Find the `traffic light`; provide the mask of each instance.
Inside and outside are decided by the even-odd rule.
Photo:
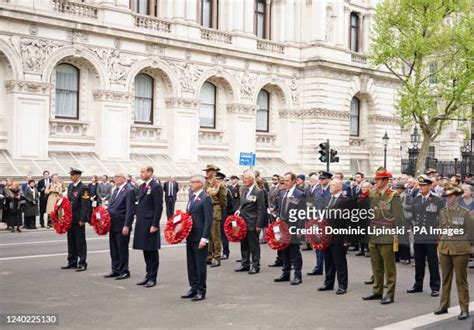
[[[339,157],[337,157],[337,150],[331,149],[330,152],[330,162],[339,162]]]
[[[327,161],[328,154],[327,145],[328,147],[327,143],[320,143],[319,146],[320,149],[319,152],[320,155],[319,160],[324,163]]]

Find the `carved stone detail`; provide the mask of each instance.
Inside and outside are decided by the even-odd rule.
[[[44,83],[28,81],[14,80],[10,80],[5,82],[5,88],[7,93],[25,93],[32,94],[49,95],[50,90],[53,88],[53,85]]]
[[[199,78],[203,71],[203,70],[188,60],[183,63],[178,63],[174,61],[168,60],[169,64],[179,77],[180,83],[183,91],[188,92],[194,92],[195,88],[195,83]]]
[[[214,144],[219,144],[223,143],[224,131],[212,129],[205,129],[201,128],[198,133],[199,138],[199,143]]]
[[[232,114],[238,114],[255,115],[257,110],[257,106],[256,105],[242,104],[234,103],[232,104],[228,104],[227,107],[227,113]]]
[[[200,101],[196,99],[189,98],[169,97],[165,99],[166,106],[168,107],[177,108],[194,109],[198,109],[200,105]]]
[[[152,141],[157,141],[161,140],[162,127],[147,125],[133,124],[131,127],[131,139],[135,140]]]
[[[88,41],[88,35],[80,31],[74,30],[73,30],[67,34],[67,40],[68,40],[72,43],[78,43],[76,42],[83,43],[87,43]]]
[[[243,97],[247,97],[248,98],[252,96],[253,94],[253,86],[255,86],[255,83],[257,79],[257,76],[252,74],[252,76],[248,70],[245,70],[239,74],[239,76],[241,83],[241,93]]]
[[[377,115],[369,115],[368,118],[369,123],[380,123],[391,124],[395,124],[399,125],[401,121],[400,118],[393,116],[384,115],[380,115],[376,114]]]
[[[55,119],[50,121],[50,136],[53,137],[59,136],[72,137],[82,137],[87,136],[88,124],[87,122],[83,122],[75,120],[59,119]]]
[[[349,145],[352,147],[365,147],[366,145],[366,139],[362,138],[354,137],[350,137],[349,140]]]
[[[110,101],[129,102],[133,100],[134,100],[134,96],[130,93],[120,92],[122,91],[106,90],[94,90],[93,92],[93,96],[95,101]]]
[[[116,49],[105,49],[103,48],[87,47],[98,56],[105,65],[110,76],[110,82],[124,84],[127,75],[130,68],[132,64],[136,62],[136,59],[131,58],[125,54],[121,53]]]
[[[42,72],[43,66],[48,56],[58,49],[64,46],[65,44],[60,42],[48,40],[40,39],[25,38],[21,38],[19,42],[19,47],[14,48],[19,49],[19,53],[22,59],[24,70],[30,72]],[[12,39],[9,40],[13,43]]]

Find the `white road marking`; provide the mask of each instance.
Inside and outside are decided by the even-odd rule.
[[[391,330],[410,329],[414,329],[420,327],[425,326],[449,319],[454,318],[458,316],[460,312],[460,306],[456,306],[448,309],[448,314],[435,315],[433,312],[423,315],[391,324],[376,328],[374,330]],[[474,310],[474,301],[470,301],[470,315]],[[468,319],[467,322],[471,322]],[[458,322],[463,322],[462,320]]]
[[[2,246],[7,246],[26,245],[30,245],[47,243],[66,242],[67,242],[67,239],[64,239],[60,240],[54,240],[44,241],[24,242],[8,243],[4,243],[0,244],[0,248]],[[108,238],[108,235],[107,237],[87,238],[86,241],[97,240],[104,240]]]
[[[24,256],[8,257],[0,258],[0,261],[18,260],[25,259],[41,258],[48,257],[65,256],[69,254],[67,253],[57,253],[53,254],[49,254],[33,255]],[[105,250],[101,250],[89,251],[86,253],[91,254],[95,254],[109,252],[109,248]],[[181,247],[186,245],[182,243],[183,244],[167,245],[160,247],[163,248],[168,248]],[[129,248],[129,250],[134,250],[131,248]]]

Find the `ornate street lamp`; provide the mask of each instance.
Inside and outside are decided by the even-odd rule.
[[[418,149],[418,145],[420,141],[420,135],[418,133],[418,129],[416,125],[415,126],[413,132],[411,135],[411,138],[412,148],[414,148]]]
[[[465,140],[463,146],[459,149],[461,149],[462,162],[461,175],[463,180],[466,174],[471,172],[471,164],[472,158],[471,141],[469,140]]]
[[[383,140],[384,152],[384,168],[387,168],[387,148],[389,140],[389,137],[386,131],[382,139]]]
[[[409,157],[409,169],[410,175],[415,176],[416,168],[416,161],[419,151],[418,147],[420,140],[420,135],[419,135],[417,126],[415,125],[413,132],[410,136],[410,141],[413,147],[408,149]]]

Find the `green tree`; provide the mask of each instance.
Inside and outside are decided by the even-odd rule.
[[[408,127],[414,124],[420,127],[423,139],[416,165],[416,174],[422,171],[429,147],[452,120],[472,120],[473,88],[473,47],[474,25],[472,10],[473,0],[385,0],[377,6],[374,18],[375,22],[369,59],[375,66],[385,66],[400,82],[396,107],[401,117],[402,128]]]

